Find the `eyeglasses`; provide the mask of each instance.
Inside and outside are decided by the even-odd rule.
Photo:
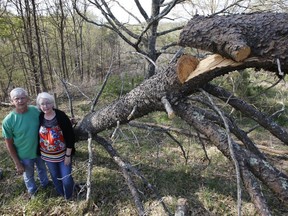
[[[48,103],[40,103],[39,105],[42,107],[47,106],[45,107],[50,106],[53,104],[50,102],[46,102]]]

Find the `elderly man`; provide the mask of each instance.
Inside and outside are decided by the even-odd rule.
[[[10,93],[11,102],[15,107],[4,119],[2,123],[2,130],[3,136],[5,140],[6,146],[15,165],[18,174],[23,174],[24,181],[30,197],[33,197],[37,191],[38,188],[35,181],[34,174],[34,165],[36,165],[37,170],[39,179],[42,187],[46,187],[49,183],[46,170],[45,164],[41,157],[37,155],[38,143],[39,116],[40,112],[36,106],[28,105],[29,99],[27,92],[22,88],[14,88]]]

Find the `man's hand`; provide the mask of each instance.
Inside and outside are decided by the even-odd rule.
[[[25,171],[25,169],[22,163],[17,163],[16,166],[17,175],[18,173],[19,175],[24,173]]]

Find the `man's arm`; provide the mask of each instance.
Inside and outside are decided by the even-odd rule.
[[[17,172],[18,174],[22,174],[25,170],[24,167],[20,161],[18,157],[17,153],[13,144],[13,139],[11,138],[9,139],[5,139],[6,146],[14,163],[16,167]]]

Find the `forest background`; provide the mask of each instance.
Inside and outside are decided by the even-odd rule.
[[[38,92],[47,91],[56,95],[59,108],[71,115],[67,94],[67,89],[72,99],[75,118],[80,118],[88,112],[94,99],[99,92],[109,72],[108,80],[97,106],[97,110],[125,94],[149,77],[165,68],[179,48],[177,42],[181,29],[194,14],[220,14],[262,11],[288,12],[288,1],[178,1],[179,5],[172,10],[160,20],[156,29],[164,34],[154,35],[155,41],[153,49],[149,48],[151,32],[145,31],[148,21],[142,20],[138,14],[130,10],[137,10],[136,5],[133,9],[128,6],[119,7],[124,1],[106,1],[112,9],[117,7],[123,11],[118,14],[122,27],[130,30],[122,32],[113,27],[92,1],[70,1],[66,0],[44,1],[30,0],[7,1],[1,0],[0,5],[0,77],[1,119],[10,111],[8,93],[13,87],[20,86],[28,90],[33,103]],[[174,212],[179,197],[189,197],[189,202],[193,207],[195,215],[235,215],[237,210],[236,185],[233,167],[214,147],[208,148],[207,152],[211,160],[209,165],[202,162],[207,160],[205,151],[197,144],[193,142],[195,138],[177,134],[177,141],[154,130],[141,130],[126,126],[121,129],[115,145],[120,153],[140,168],[147,178],[161,189],[160,193],[168,195],[163,198]],[[93,153],[92,203],[88,209],[82,192],[77,195],[73,201],[69,202],[55,196],[52,190],[42,191],[37,199],[29,201],[25,199],[25,188],[20,177],[13,174],[16,172],[2,141],[1,156],[2,179],[0,181],[1,215],[82,215],[86,214],[97,215],[137,215],[124,181],[107,153],[97,145],[93,145]],[[260,70],[253,76],[246,71],[242,71],[221,77],[213,81],[271,115],[278,112],[277,120],[282,126],[287,126],[287,113],[285,109],[287,96],[286,84],[283,80],[274,88],[261,94],[271,84],[271,80],[278,80],[272,75]],[[250,134],[261,143],[263,149],[271,153],[278,166],[287,174],[287,150],[270,135],[261,133],[261,128],[257,128]],[[74,177],[77,182],[86,182],[88,159],[87,142],[79,142],[77,146],[77,154],[74,159]],[[176,120],[171,121],[162,113],[152,113],[141,120],[145,122],[153,122],[158,125],[188,129]],[[145,204],[149,210],[149,215],[165,215],[159,200],[155,201],[147,196]],[[257,215],[256,211],[247,196],[243,194],[243,215]],[[288,213],[278,200],[270,199],[274,215],[283,215]],[[207,53],[186,47],[187,52],[199,57]],[[137,43],[137,37],[126,32],[133,33],[147,39]],[[145,1],[148,5],[152,5],[152,1]],[[250,121],[242,117],[242,122]],[[145,7],[150,16],[149,7]],[[107,135],[114,131],[105,131]],[[250,127],[254,126],[251,120]],[[259,94],[258,98],[252,97]]]

